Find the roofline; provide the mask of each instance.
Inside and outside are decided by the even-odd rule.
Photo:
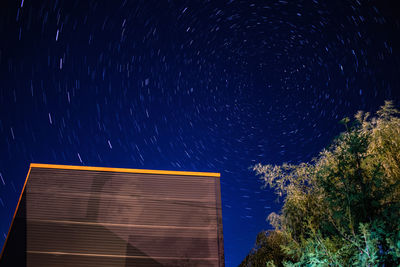
[[[150,174],[172,175],[195,176],[200,176],[215,177],[219,178],[221,173],[205,172],[179,171],[163,170],[136,169],[120,168],[101,167],[83,166],[63,165],[49,164],[31,163],[29,168],[44,168],[57,169],[80,170],[96,171],[111,172],[131,173]]]

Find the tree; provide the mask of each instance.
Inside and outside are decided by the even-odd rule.
[[[257,175],[284,200],[280,214],[271,213],[268,218],[274,229],[268,236],[278,233],[285,241],[280,243],[280,250],[268,250],[268,242],[251,255],[268,254],[265,260],[273,259],[274,265],[299,266],[307,265],[314,266],[348,266],[352,265],[363,266],[396,266],[400,264],[400,123],[399,112],[390,101],[386,102],[372,119],[369,113],[358,112],[351,126],[348,117],[342,120],[346,127],[346,131],[340,134],[328,149],[324,149],[320,154],[309,163],[294,165],[285,163],[280,166],[264,165],[258,164],[253,168]],[[264,266],[266,263],[253,265],[248,260],[245,266]],[[277,253],[280,257],[275,257],[271,254]]]
[[[241,267],[250,266],[282,266],[282,262],[286,260],[293,260],[292,258],[287,256],[281,248],[281,246],[287,243],[287,239],[283,233],[279,231],[262,231],[257,235],[255,247],[246,257],[243,261],[239,266]]]

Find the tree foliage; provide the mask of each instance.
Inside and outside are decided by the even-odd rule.
[[[247,256],[241,266],[264,266],[273,264],[280,266],[400,266],[400,123],[399,112],[390,101],[386,101],[374,117],[370,118],[370,114],[359,111],[351,125],[350,119],[346,118],[341,121],[347,129],[337,137],[329,148],[325,149],[309,163],[294,165],[285,163],[279,166],[257,164],[254,169],[257,175],[270,187],[274,189],[278,196],[284,198],[282,210],[279,214],[272,213],[267,217],[275,230],[263,234],[265,240]],[[281,238],[274,243],[277,235]]]
[[[275,263],[282,263],[284,260],[289,259],[281,248],[281,245],[287,244],[287,240],[285,235],[279,231],[262,231],[257,235],[255,247],[251,252],[245,259],[240,266],[275,266]],[[282,264],[279,265],[282,266]]]

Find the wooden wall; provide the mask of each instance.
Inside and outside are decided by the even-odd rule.
[[[213,177],[190,175],[139,173],[32,167],[30,172],[13,225],[4,249],[0,265],[15,260],[23,260],[26,266],[141,266],[224,266],[222,223],[220,189],[219,177]],[[21,244],[26,247],[25,251],[21,248]]]

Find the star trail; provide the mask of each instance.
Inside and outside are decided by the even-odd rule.
[[[393,0],[291,1],[134,1],[126,0],[104,1],[71,1],[5,0],[0,3],[0,245],[4,242],[30,163],[38,163],[213,172],[221,172],[222,210],[226,266],[237,266],[250,250],[259,231],[272,228],[265,220],[270,212],[279,210],[282,205],[271,190],[262,188],[262,184],[249,168],[256,163],[273,164],[307,162],[344,129],[338,122],[345,116],[352,116],[357,110],[374,111],[387,100],[393,100],[398,107],[400,100],[400,11]]]

